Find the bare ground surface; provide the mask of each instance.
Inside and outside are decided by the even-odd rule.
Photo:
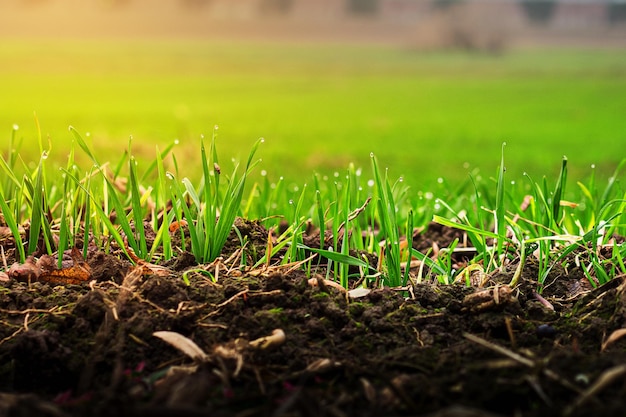
[[[619,337],[626,320],[626,285],[621,277],[592,291],[577,268],[555,270],[541,296],[537,297],[536,266],[530,261],[518,286],[508,287],[513,269],[492,276],[482,288],[421,282],[403,291],[386,288],[355,298],[325,282],[323,268],[307,276],[302,270],[277,267],[251,269],[240,267],[241,257],[236,251],[238,239],[234,237],[222,260],[209,265],[196,265],[192,255],[184,252],[160,268],[149,266],[135,268],[123,256],[92,252],[87,259],[91,279],[80,285],[10,279],[0,283],[0,415],[5,416],[175,416],[379,416],[383,415],[472,416],[613,416],[626,414],[626,340]],[[433,226],[416,238],[415,247],[430,247],[434,241],[444,248],[455,231]],[[255,243],[261,253],[267,233],[257,224],[240,221],[240,230],[252,243],[241,255],[250,259]],[[196,360],[155,335],[159,331],[173,331],[196,343]],[[285,334],[273,343],[267,336]],[[183,272],[191,284],[184,283]]]

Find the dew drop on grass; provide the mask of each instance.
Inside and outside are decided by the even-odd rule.
[[[180,143],[179,139],[175,139],[174,142],[175,145],[178,145]]]
[[[264,177],[267,176],[267,171],[265,170],[261,170],[260,175]]]
[[[328,181],[328,176],[326,175],[324,175],[322,179],[324,180],[322,181]]]
[[[515,185],[516,182],[514,181],[516,180],[512,180],[511,183],[511,185]]]
[[[85,135],[87,137],[91,137],[91,133],[90,132],[86,132]]]
[[[595,164],[591,164],[591,169],[595,169],[596,167],[596,165]]]
[[[44,160],[48,158],[48,153],[47,151],[43,151],[41,156],[41,160],[42,159]]]
[[[19,130],[19,125],[15,124],[13,124],[13,130],[15,131]]]
[[[403,180],[405,179],[401,176],[402,177],[399,177],[398,181],[401,182],[405,181]]]
[[[430,200],[432,200],[434,196],[435,195],[431,192],[426,192],[424,195],[425,199]]]
[[[166,172],[166,177],[171,180],[174,180],[174,175],[170,172]]]
[[[339,172],[334,172],[333,176],[336,178],[340,177],[339,176]]]
[[[358,189],[358,191],[363,191],[363,188],[359,186]]]
[[[370,154],[370,158],[373,158],[374,157],[374,153],[372,151]]]
[[[463,168],[465,169],[469,169],[470,167],[470,163],[468,162],[464,162],[463,164]]]
[[[289,201],[289,205],[293,205],[294,203],[294,202],[291,198]]]
[[[373,187],[374,185],[374,180],[372,179],[368,180],[367,183],[368,187]]]
[[[439,177],[437,180],[437,181],[439,184],[443,184],[444,180],[442,177]]]
[[[265,141],[266,140],[262,137],[258,140],[260,140],[260,143],[264,143]]]
[[[214,125],[214,129],[216,132],[219,128],[219,126],[218,125]]]
[[[356,176],[359,177],[362,175],[362,169],[360,168],[358,168],[355,173]]]

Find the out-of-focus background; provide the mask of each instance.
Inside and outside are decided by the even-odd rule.
[[[307,182],[313,172],[332,173],[353,162],[367,169],[372,151],[394,176],[404,175],[409,183],[425,187],[441,178],[460,182],[475,168],[490,176],[498,165],[502,142],[507,142],[508,173],[514,178],[525,172],[538,175],[557,173],[562,155],[568,155],[573,176],[583,178],[595,163],[600,174],[608,175],[626,154],[626,0],[0,0],[0,133],[7,144],[14,124],[20,127],[15,136],[24,140],[23,150],[38,152],[36,113],[43,137],[52,140],[53,157],[63,162],[72,138],[67,129],[70,124],[88,136],[102,155],[117,159],[133,135],[133,150],[151,160],[156,145],[162,147],[179,138],[176,155],[196,166],[199,135],[210,136],[217,124],[219,152],[227,157],[245,157],[252,143],[260,136],[267,138],[261,152],[264,171]]]

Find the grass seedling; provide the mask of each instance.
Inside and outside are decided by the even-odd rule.
[[[388,180],[386,171],[384,181],[380,174],[376,157],[372,154],[370,154],[374,176],[375,186],[375,199],[377,202],[377,218],[380,224],[381,232],[384,240],[382,244],[382,251],[386,268],[386,278],[384,283],[392,287],[397,287],[402,285],[400,246],[400,240],[396,218],[397,208],[394,201],[393,190]]]
[[[220,178],[222,174],[219,164],[215,144],[215,135],[213,135],[208,156],[206,151],[203,137],[201,141],[201,154],[203,170],[202,186],[197,190],[187,177],[182,180],[183,189],[173,174],[168,173],[169,183],[173,193],[175,207],[181,209],[189,226],[192,252],[199,263],[210,262],[219,256],[231,230],[242,201],[246,179],[258,161],[252,161],[258,147],[263,140],[258,140],[254,145],[250,153],[243,174],[238,174],[238,163],[234,168],[225,190],[223,199],[220,198]],[[186,201],[189,197],[191,204]]]

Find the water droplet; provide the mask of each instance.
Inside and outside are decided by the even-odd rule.
[[[262,136],[260,139],[260,143],[264,143],[265,141],[265,140]]]
[[[178,145],[180,143],[179,139],[175,139],[174,142],[175,145]]]
[[[428,200],[432,200],[434,196],[435,195],[431,192],[426,192],[424,195],[424,197]]]
[[[87,137],[91,137],[91,133],[90,132],[86,132],[85,135]]]
[[[468,169],[470,167],[470,163],[468,162],[464,162],[463,164],[463,168],[466,169]]]
[[[48,153],[47,151],[43,151],[42,154],[41,158],[45,160],[46,159],[48,158]]]
[[[360,168],[358,168],[355,173],[356,176],[359,177],[362,175],[362,169]]]
[[[265,170],[261,170],[260,175],[264,177],[267,176],[267,171]]]
[[[374,181],[375,180],[371,179],[367,181],[367,185],[370,187],[373,187],[374,185]]]
[[[358,190],[361,191],[364,189],[362,187],[358,187]]]
[[[298,192],[299,191],[299,187],[297,185],[295,186],[294,186],[293,190],[294,192]]]
[[[175,178],[173,174],[171,172],[167,172],[166,175],[167,178],[171,180],[173,180]]]
[[[281,181],[283,181],[284,177],[282,176],[280,176],[279,179]]]
[[[214,125],[214,130],[218,130],[219,128],[219,126],[218,125]]]
[[[13,124],[13,130],[15,131],[19,130],[19,126],[17,124]]]
[[[129,141],[133,141],[133,135],[129,135]]]
[[[444,180],[442,177],[439,177],[437,180],[437,181],[439,184],[443,184]]]
[[[512,180],[511,183],[511,185],[515,185],[516,182],[514,181],[516,180]]]
[[[405,181],[403,180],[405,179],[401,176],[402,177],[399,177],[398,181],[401,182]]]
[[[289,201],[290,206],[291,205],[295,204],[294,203],[294,202],[291,198]]]
[[[591,164],[591,169],[595,169],[596,167],[596,165],[595,164]]]
[[[339,176],[339,172],[334,172],[333,176],[336,178],[340,177]]]
[[[328,181],[328,176],[326,175],[324,175],[323,178],[324,181]]]
[[[374,157],[374,153],[372,151],[370,154],[371,159],[372,158]]]

